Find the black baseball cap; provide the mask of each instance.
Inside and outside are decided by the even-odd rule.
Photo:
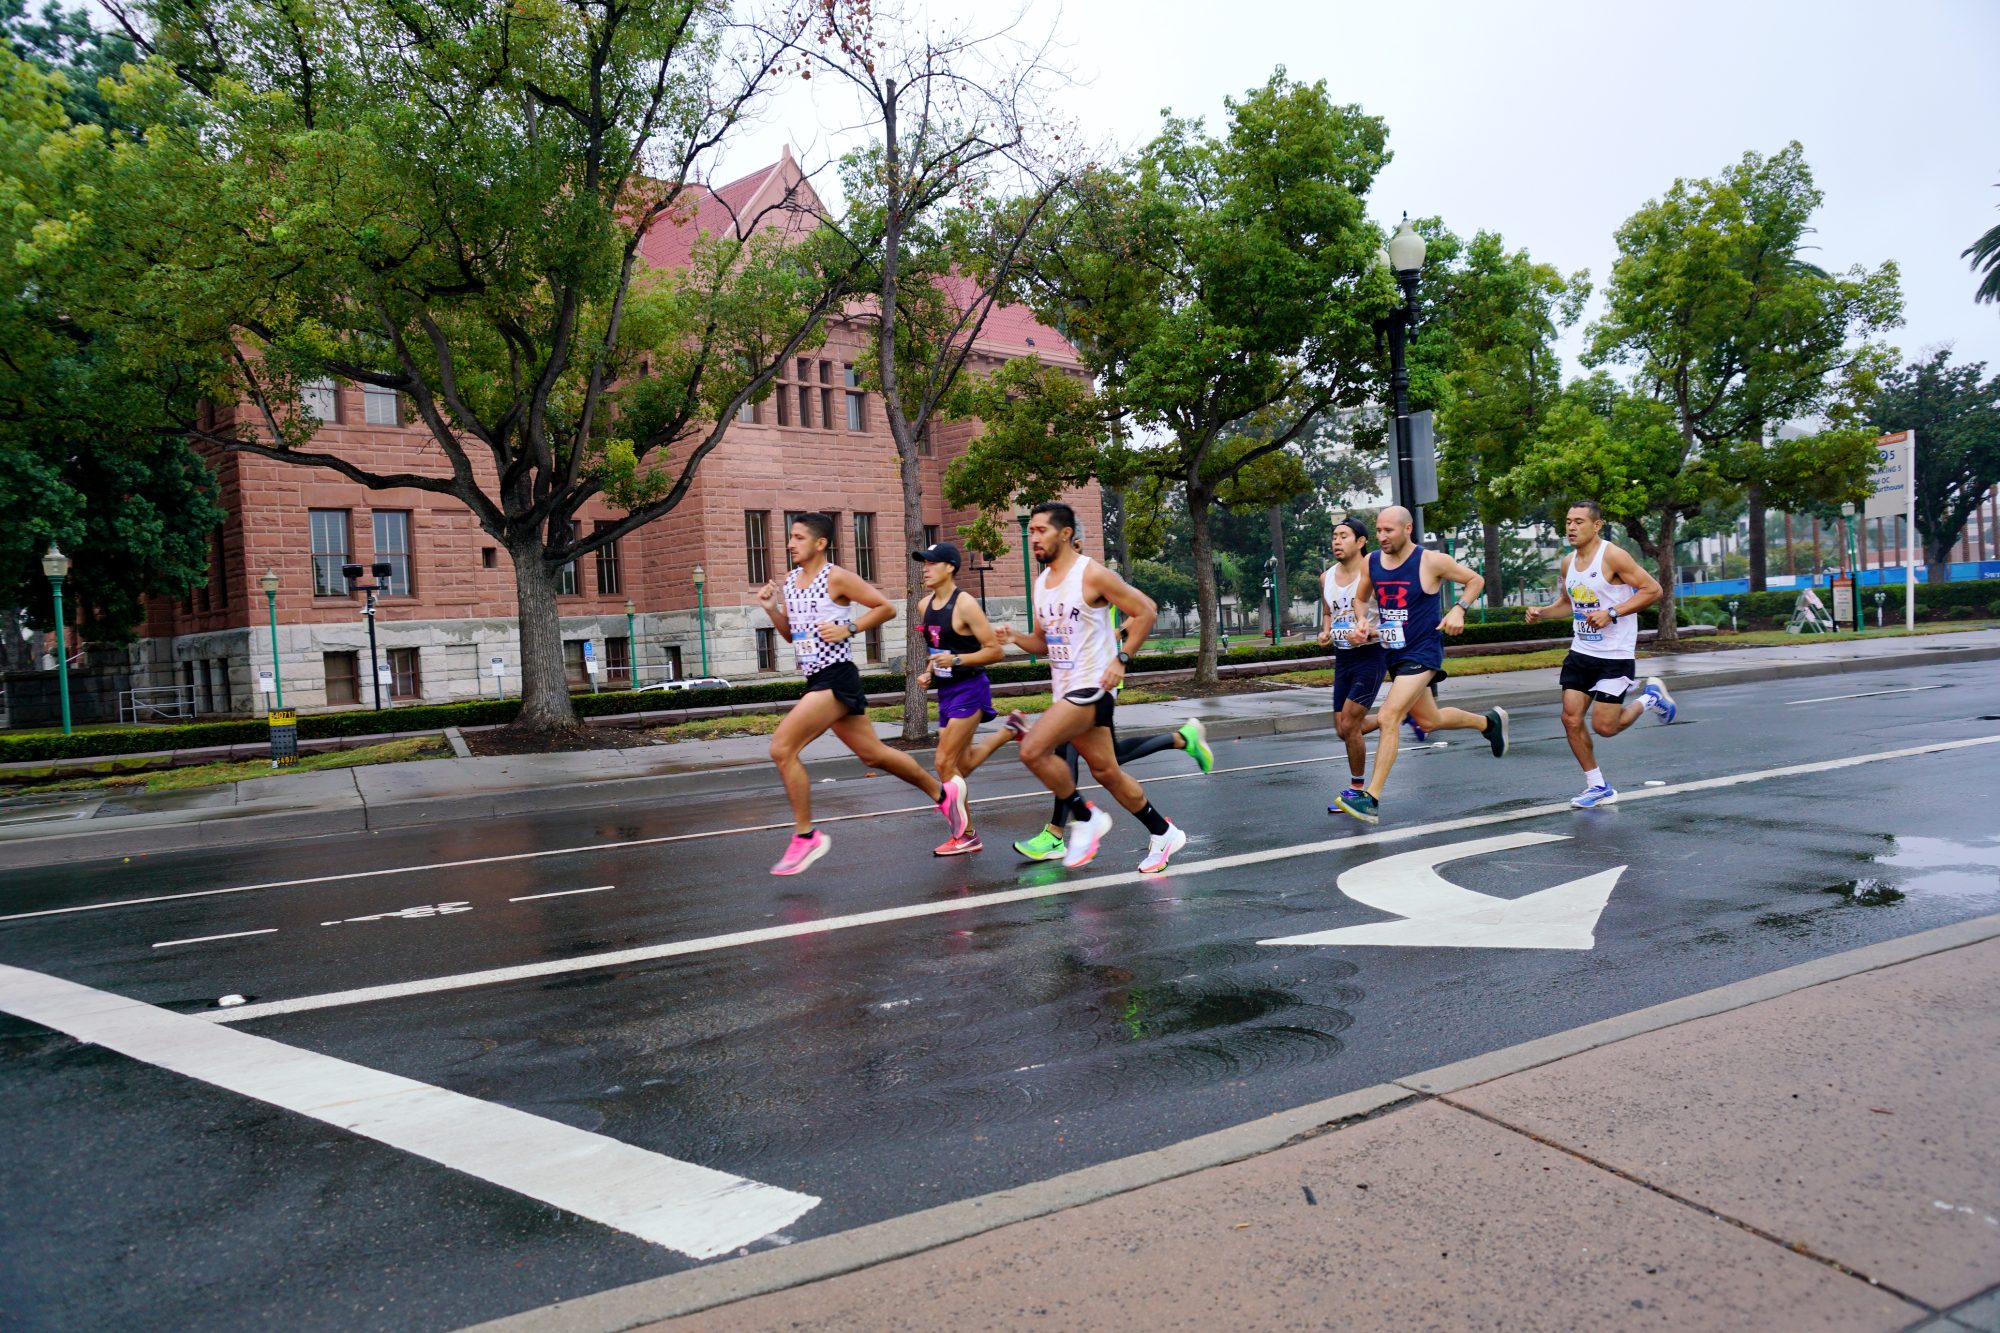
[[[956,570],[961,567],[961,554],[953,544],[946,542],[937,542],[925,548],[912,552],[913,560],[929,563],[946,563]]]

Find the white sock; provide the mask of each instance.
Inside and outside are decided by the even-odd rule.
[[[1592,768],[1586,772],[1585,777],[1587,786],[1593,787],[1606,785],[1601,768]]]

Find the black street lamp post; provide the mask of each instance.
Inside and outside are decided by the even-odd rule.
[[[383,708],[376,631],[376,593],[394,570],[390,562],[375,562],[367,567],[357,563],[343,565],[343,574],[354,590],[365,593],[364,617],[367,623],[370,651],[370,677],[373,684],[373,706],[378,711]],[[365,570],[376,581],[367,583],[358,582]]]
[[[1378,260],[1390,268],[1403,293],[1403,303],[1387,317],[1386,322],[1391,358],[1391,385],[1394,415],[1393,443],[1397,498],[1412,513],[1412,542],[1423,541],[1423,513],[1416,501],[1416,476],[1408,395],[1409,378],[1405,360],[1407,338],[1418,314],[1416,292],[1426,249],[1424,240],[1411,225],[1405,213],[1401,226],[1378,255]]]

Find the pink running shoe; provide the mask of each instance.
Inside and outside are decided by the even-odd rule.
[[[1017,743],[1025,738],[1030,728],[1027,719],[1019,710],[1010,712],[1002,724]]]
[[[945,857],[969,854],[983,850],[983,843],[977,833],[969,831],[965,834],[952,837],[934,849],[934,856]]]
[[[816,829],[808,835],[794,835],[783,857],[771,869],[770,874],[780,876],[791,876],[803,872],[830,850],[831,840],[824,832]]]
[[[942,783],[942,798],[937,804],[949,823],[954,838],[963,838],[970,826],[967,790],[963,777],[956,775]]]

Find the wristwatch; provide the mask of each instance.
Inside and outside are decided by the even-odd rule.
[[[1617,621],[1619,614],[1617,607],[1607,608],[1610,619],[1613,622]]]
[[[1124,665],[1130,664],[1131,656],[1128,652],[1121,650],[1116,655],[1116,659],[1119,664]]]

